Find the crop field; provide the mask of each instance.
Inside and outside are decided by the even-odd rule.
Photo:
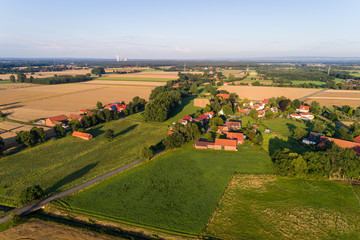
[[[38,184],[44,189],[46,194],[55,193],[77,185],[85,181],[105,173],[113,169],[127,164],[141,158],[141,151],[144,146],[149,146],[157,143],[166,137],[166,126],[159,124],[142,123],[130,121],[122,119],[99,125],[88,131],[88,132],[94,136],[94,140],[86,141],[70,136],[55,140],[54,139],[40,145],[27,149],[15,154],[0,159],[0,201],[12,203],[16,203],[19,193],[27,187],[33,184]],[[104,133],[106,129],[113,129],[115,132],[115,137],[113,141],[109,142],[105,139]]]
[[[70,210],[91,216],[100,217],[115,221],[125,222],[182,233],[199,234],[203,232],[206,226],[234,172],[245,173],[273,173],[272,163],[269,157],[260,148],[252,148],[242,149],[237,152],[209,150],[197,150],[188,145],[185,149],[171,151],[147,163],[127,171],[77,194],[63,199],[70,206]]]
[[[91,69],[80,69],[78,70],[68,70],[62,71],[44,72],[37,72],[32,75],[29,73],[25,73],[25,74],[28,78],[31,76],[33,76],[35,78],[41,78],[52,77],[55,75],[61,76],[62,75],[83,75],[91,72]],[[7,80],[9,80],[12,74],[0,74],[0,79]],[[15,76],[16,78],[16,73]]]
[[[325,82],[317,81],[292,81],[292,84],[296,85],[308,83],[306,84],[315,84],[320,86],[324,86],[325,84]]]
[[[34,85],[30,87],[2,90],[0,96],[0,110],[7,114],[9,118],[24,121],[28,121],[41,118],[45,118],[62,114],[68,115],[72,113],[78,113],[79,109],[94,108],[98,100],[104,104],[114,102],[119,102],[123,101],[127,102],[131,101],[133,97],[137,96],[148,99],[152,89],[158,85],[155,83],[151,84],[142,82],[127,84],[114,82],[112,85],[106,80],[103,85],[96,81],[91,81],[83,83],[66,84],[58,85]]]
[[[241,99],[246,98],[253,100],[261,100],[267,98],[284,96],[292,100],[300,98],[319,91],[318,89],[293,88],[271,87],[249,86],[223,86],[218,90],[226,90],[230,92],[231,93],[235,92]]]
[[[142,79],[140,78],[147,79],[162,79],[163,81],[174,80],[178,78],[178,72],[167,72],[156,71],[152,72],[143,72],[124,74],[105,74],[100,78],[103,79],[109,80],[114,78],[117,79]]]
[[[103,235],[90,232],[58,224],[36,220],[33,220],[28,222],[12,228],[0,233],[0,240],[11,239],[57,239],[76,240],[80,239],[93,240],[113,240],[113,238]]]
[[[358,201],[347,183],[341,183],[324,180],[305,180],[294,178],[277,177],[273,175],[247,175],[235,174],[226,192],[222,201],[206,231],[210,235],[220,239],[302,239],[360,239],[360,210]],[[356,192],[360,186],[352,186]]]
[[[306,99],[305,102],[307,103],[311,103],[312,101],[316,101],[320,103],[320,104],[328,107],[339,106],[348,105],[352,107],[356,107],[360,106],[360,91],[352,90],[327,90],[325,91],[320,93],[312,96],[311,97]]]

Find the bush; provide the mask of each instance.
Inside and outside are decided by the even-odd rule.
[[[145,146],[142,150],[142,157],[146,159],[150,159],[152,158],[154,154],[152,150],[150,148],[146,147]]]
[[[22,192],[21,191],[20,198],[20,202],[23,204],[25,204],[41,198],[41,197],[43,193],[43,189],[38,185],[34,185],[29,187]]]
[[[57,124],[54,128],[54,130],[57,136],[63,137],[64,136],[66,131],[65,130],[60,124]]]

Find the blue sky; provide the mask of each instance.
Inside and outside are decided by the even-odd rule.
[[[227,0],[217,1],[207,0],[159,1],[144,1],[136,0],[120,1],[101,0],[103,1],[83,0],[62,1],[50,0],[0,0],[0,57],[72,57],[113,58],[117,55],[128,58],[147,59],[189,59],[303,56],[360,57],[360,30],[359,24],[360,0],[303,0],[299,1],[285,0],[244,0],[233,1]]]

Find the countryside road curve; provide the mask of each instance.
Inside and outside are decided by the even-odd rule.
[[[29,204],[19,208],[13,210],[12,212],[13,212],[17,215],[26,215],[31,213],[37,210],[52,201],[58,199],[76,191],[80,190],[86,187],[104,179],[113,175],[129,168],[136,165],[145,160],[144,158],[139,160],[138,160],[122,167],[112,171],[108,173],[89,181],[82,184],[78,186],[63,192],[47,198],[38,202]],[[8,215],[0,219],[0,224],[5,222],[11,219],[11,215]],[[156,155],[162,152],[163,151],[159,151]]]

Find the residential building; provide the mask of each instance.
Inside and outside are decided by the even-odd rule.
[[[244,137],[243,133],[229,132],[228,131],[227,136],[228,139],[237,140],[237,144],[243,144],[244,138]]]
[[[298,107],[300,108],[295,111],[305,113],[309,112],[309,106],[300,105],[302,106]]]
[[[314,119],[314,115],[313,115],[310,113],[300,113],[301,119],[304,120],[313,120]]]
[[[68,120],[68,117],[65,115],[57,115],[59,116],[50,117],[45,121],[45,125],[50,126],[54,126],[58,124],[63,125],[61,124],[66,124]]]
[[[230,131],[236,131],[241,129],[241,124],[240,122],[230,121],[226,121],[225,126],[227,126]]]
[[[290,114],[290,116],[291,118],[300,119],[302,118],[300,114],[294,113]]]

